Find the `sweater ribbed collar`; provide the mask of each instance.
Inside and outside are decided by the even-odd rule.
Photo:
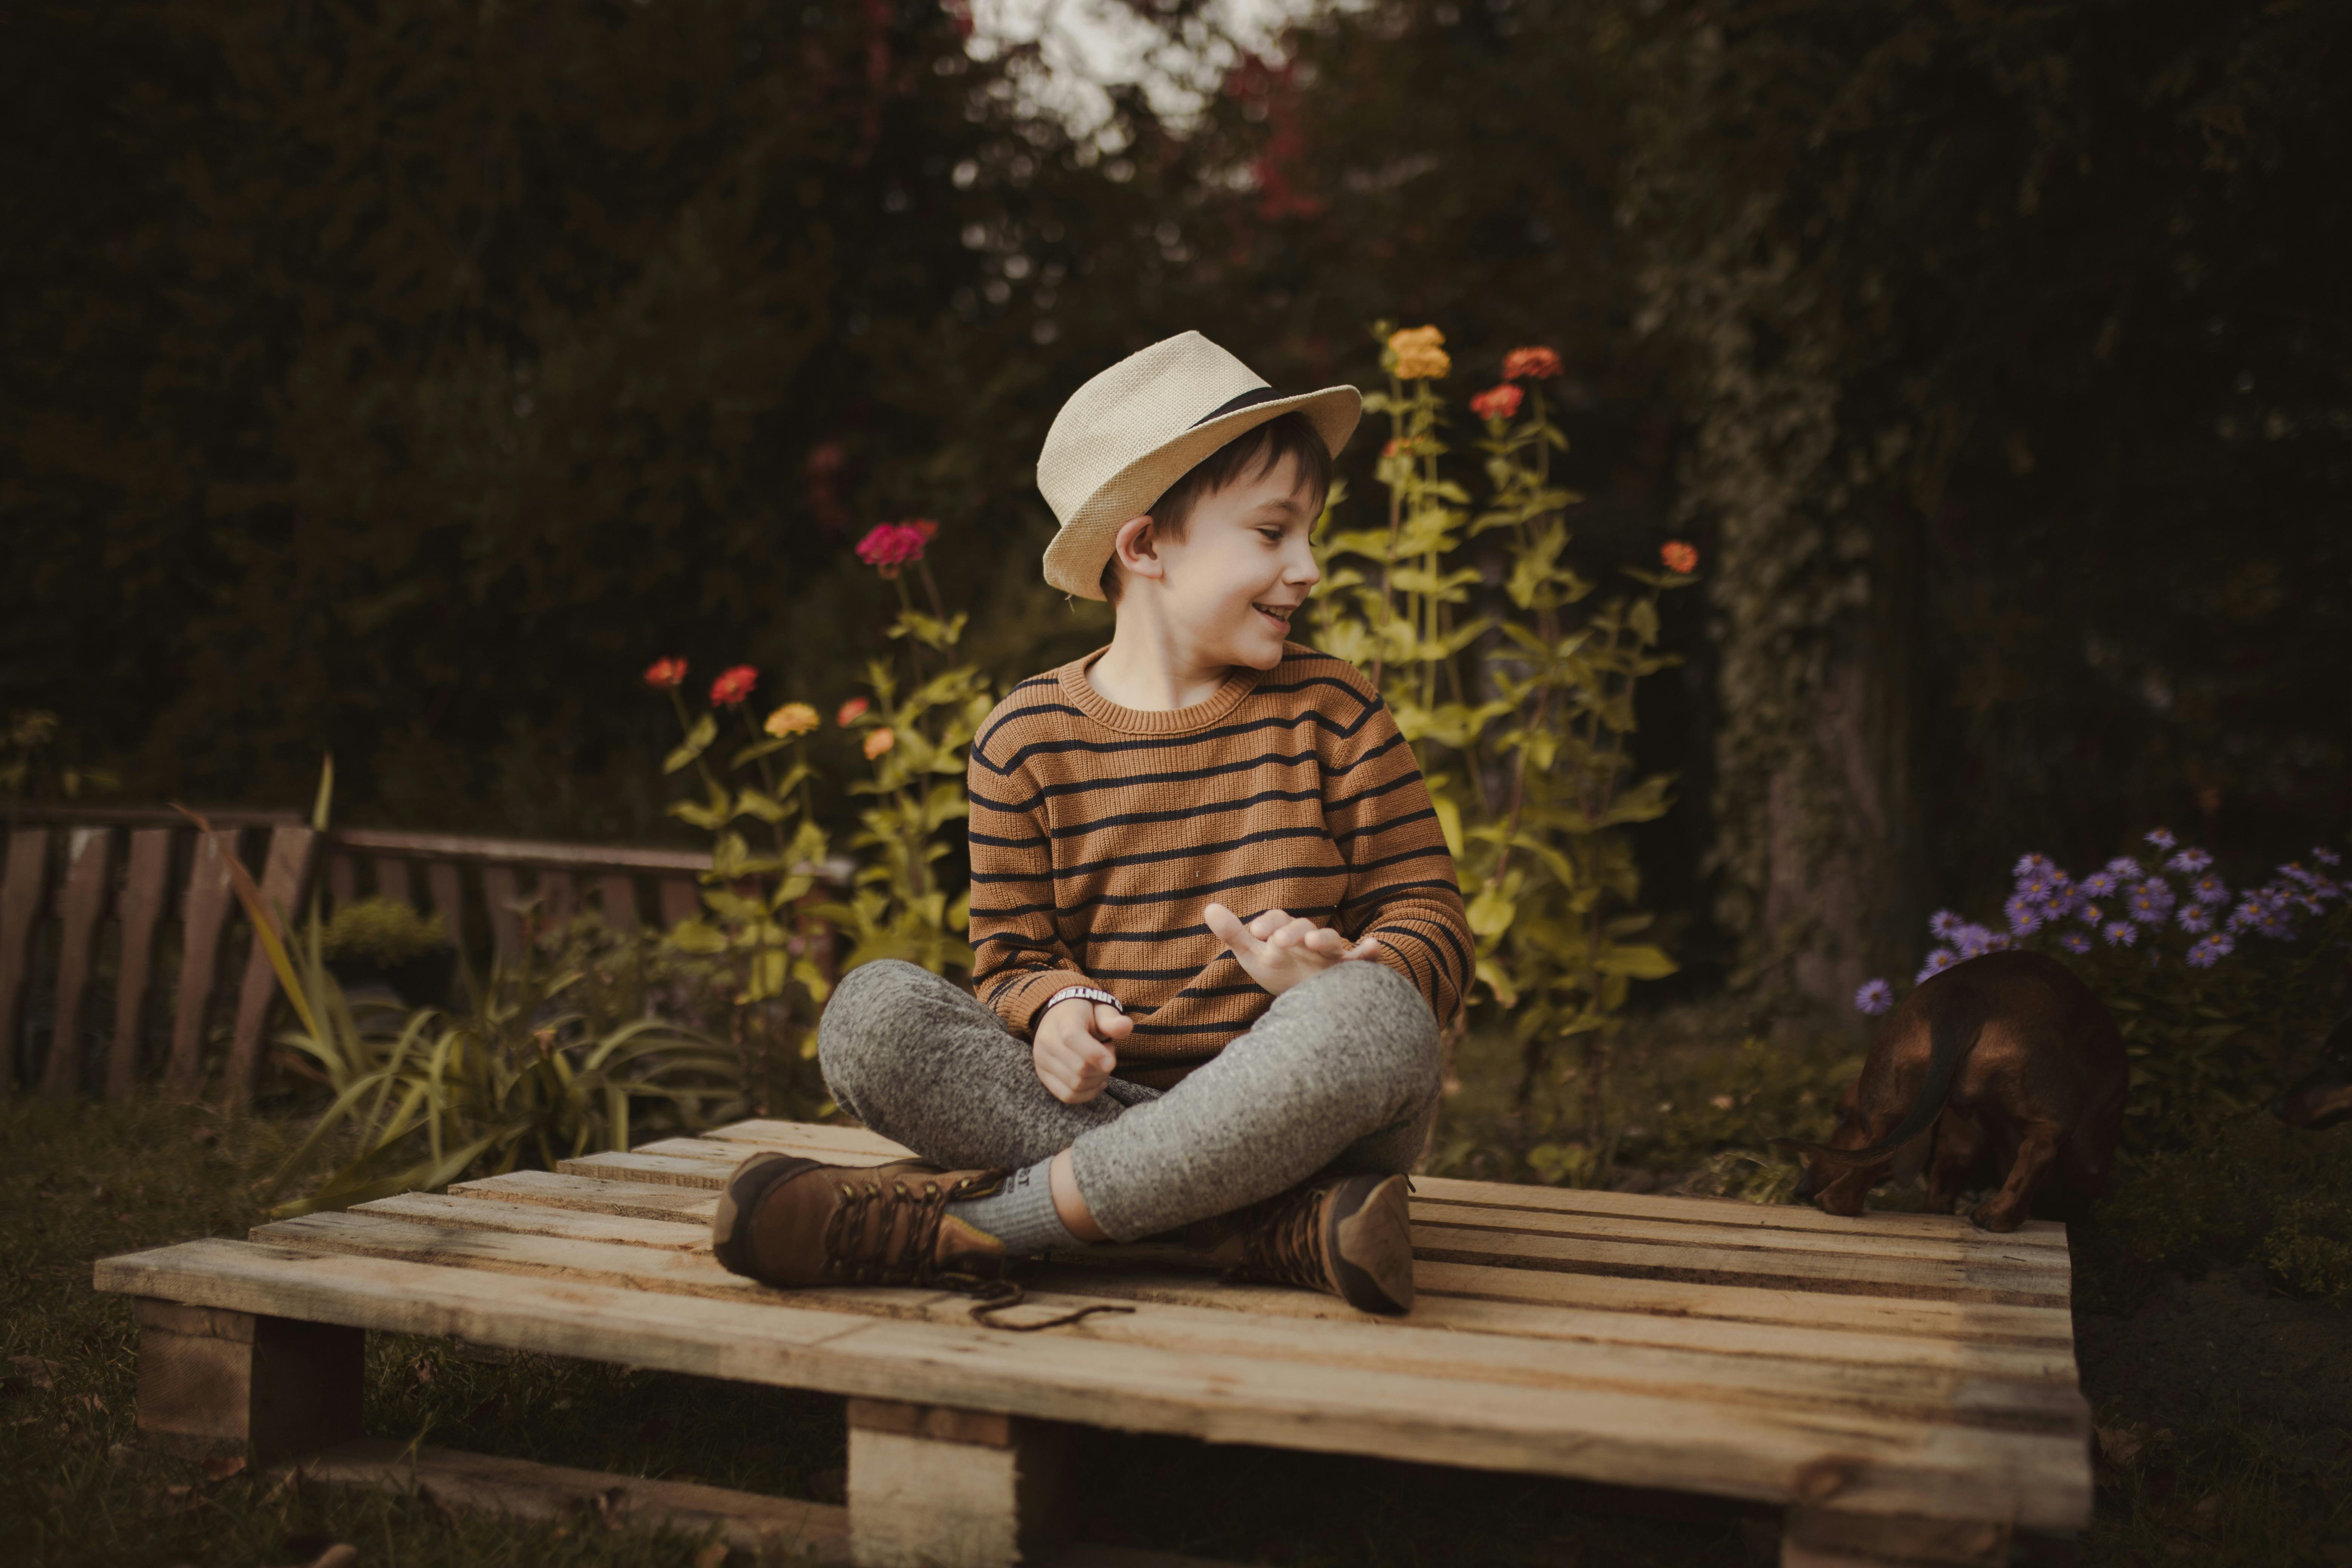
[[[1223,684],[1206,700],[1173,710],[1138,710],[1114,703],[1097,690],[1087,675],[1092,665],[1108,651],[1108,645],[1060,668],[1055,674],[1071,702],[1097,721],[1117,731],[1139,734],[1180,734],[1206,727],[1229,714],[1256,685],[1266,672],[1236,665]]]

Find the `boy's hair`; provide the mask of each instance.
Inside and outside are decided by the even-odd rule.
[[[1181,541],[1194,508],[1206,498],[1237,482],[1278,471],[1286,458],[1295,462],[1301,489],[1311,489],[1320,502],[1328,495],[1333,476],[1333,458],[1321,436],[1305,414],[1294,409],[1244,432],[1189,469],[1148,509],[1157,539]],[[1115,605],[1121,595],[1120,571],[1115,552],[1105,563],[1099,581],[1106,599]]]

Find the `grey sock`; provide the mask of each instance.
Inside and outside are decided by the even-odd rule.
[[[1061,1222],[1050,1194],[1050,1159],[1013,1172],[993,1194],[949,1205],[948,1214],[998,1238],[1013,1256],[1027,1256],[1059,1248],[1074,1248],[1083,1244]]]

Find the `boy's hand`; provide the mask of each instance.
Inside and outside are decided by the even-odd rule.
[[[1099,1096],[1118,1060],[1115,1044],[1132,1031],[1133,1022],[1116,1008],[1073,996],[1049,1008],[1034,1026],[1032,1065],[1040,1080],[1057,1100],[1068,1104],[1083,1104]]]
[[[1302,917],[1294,918],[1278,910],[1266,911],[1245,924],[1223,904],[1213,902],[1203,911],[1211,932],[1232,952],[1246,973],[1268,993],[1276,995],[1342,962],[1370,960],[1380,949],[1380,942],[1370,937],[1351,946],[1341,933]]]

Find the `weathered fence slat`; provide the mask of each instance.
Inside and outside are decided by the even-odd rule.
[[[434,910],[442,917],[449,942],[462,953],[466,947],[463,891],[457,866],[446,862],[434,862],[426,867],[426,877]]]
[[[377,895],[383,899],[406,904],[413,904],[409,863],[395,858],[384,857],[376,858],[373,863]]]
[[[567,924],[577,910],[578,900],[575,878],[569,872],[542,869],[538,878],[539,913],[543,919],[554,921],[559,926]]]
[[[227,1068],[226,1093],[233,1106],[249,1103],[257,1079],[261,1037],[278,982],[257,931],[246,964]],[[266,915],[275,921],[294,909],[309,874],[318,835],[309,827],[278,827],[272,832],[260,889]]]
[[[138,1073],[142,1024],[152,976],[154,931],[164,904],[173,830],[165,827],[139,828],[131,832],[127,879],[119,911],[121,942],[117,986],[115,1027],[108,1056],[106,1094],[116,1100],[129,1096]]]
[[[10,834],[5,881],[0,881],[0,1096],[13,1090],[13,1065],[18,1016],[28,973],[30,938],[45,890],[47,835],[44,827],[18,828]]]
[[[600,911],[606,927],[617,931],[635,932],[640,928],[641,921],[637,907],[634,879],[625,874],[607,874],[599,879],[598,892]]]
[[[520,916],[515,908],[520,896],[518,875],[513,866],[490,864],[482,869],[482,885],[498,961],[511,963],[519,958],[522,946]]]
[[[332,909],[339,910],[358,900],[356,862],[352,857],[343,854],[335,854],[329,858],[328,870],[329,894]]]
[[[682,921],[697,917],[700,911],[700,901],[697,886],[693,881],[683,879],[665,879],[660,885],[660,905],[665,926],[674,926]]]
[[[110,830],[103,826],[74,828],[68,836],[68,870],[62,910],[62,937],[58,974],[57,1009],[43,1079],[43,1092],[52,1095],[72,1094],[80,1089],[80,1021],[91,971],[94,942],[99,918],[104,907],[111,839]]]
[[[215,827],[215,836],[197,835],[183,906],[183,959],[174,1004],[173,1043],[166,1080],[170,1092],[193,1097],[202,1086],[204,1027],[218,965],[218,948],[232,890],[225,857],[241,854],[242,829]]]

